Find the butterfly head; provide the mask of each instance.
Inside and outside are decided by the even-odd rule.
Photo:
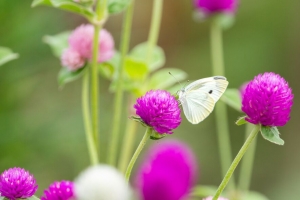
[[[182,88],[178,91],[177,91],[176,95],[178,100],[179,99],[180,100],[183,96],[186,91],[184,87]]]

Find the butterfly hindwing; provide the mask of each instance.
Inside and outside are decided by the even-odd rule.
[[[216,103],[225,91],[228,85],[228,82],[225,77],[217,76],[215,77],[211,77],[202,79],[195,81],[188,85],[185,89],[186,92],[197,90],[205,91],[211,95]]]
[[[206,92],[199,92],[199,90],[194,90],[196,91],[191,91],[187,92],[179,99],[181,102],[183,109],[185,115],[188,120],[189,121],[193,124],[197,124],[204,120],[212,111],[214,107],[215,103],[214,99]]]

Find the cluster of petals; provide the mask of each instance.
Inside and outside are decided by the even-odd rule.
[[[277,74],[270,72],[268,73],[260,74],[251,81],[248,84],[243,95],[242,102],[242,111],[247,114],[246,120],[253,124],[260,124],[264,126],[283,126],[289,121],[290,117],[291,108],[293,104],[293,97],[292,90],[287,83],[284,78]]]
[[[73,182],[69,181],[62,181],[60,182],[55,182],[50,185],[48,189],[44,191],[44,195],[41,198],[41,200],[70,200],[74,199],[74,186]]]
[[[211,196],[208,197],[203,199],[204,200],[213,200],[213,197]],[[218,200],[228,200],[228,199],[221,197],[219,197]]]
[[[0,181],[0,196],[2,196],[10,200],[12,200],[23,199],[28,198],[34,195],[38,188],[38,186],[34,177],[29,172],[24,169],[15,167],[16,168],[11,168],[5,171],[1,174]]]
[[[219,13],[227,13],[231,14],[235,13],[238,5],[238,0],[194,0],[194,4],[197,10],[198,10],[201,12],[203,12],[203,14],[208,15]]]
[[[144,123],[151,127],[160,134],[172,134],[172,130],[177,128],[181,124],[180,110],[178,102],[175,97],[168,92],[163,90],[151,90],[141,97],[137,99],[137,101],[134,107],[136,110],[136,114],[142,119]]]
[[[79,174],[74,183],[75,185],[74,190],[75,188],[75,195],[77,200],[129,200],[131,197],[131,192],[129,187],[123,175],[117,170],[111,166],[107,165],[97,165],[88,168]]]
[[[135,185],[141,200],[175,200],[184,199],[188,194],[196,181],[197,171],[197,163],[194,155],[188,146],[178,141],[160,141],[150,148],[148,153],[145,157],[145,159],[137,173],[135,181]]]
[[[67,67],[70,71],[74,71],[84,66],[85,62],[92,59],[93,51],[92,52],[93,47],[94,33],[94,26],[90,24],[83,24],[75,29],[71,34],[68,41],[70,47],[64,51],[61,60],[63,66]],[[99,48],[98,63],[104,62],[110,59],[115,54],[114,47],[114,42],[113,38],[110,33],[106,29],[102,29],[99,34],[99,42],[98,44]]]

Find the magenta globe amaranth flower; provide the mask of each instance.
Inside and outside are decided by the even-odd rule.
[[[41,200],[71,200],[75,197],[74,194],[74,186],[73,182],[69,181],[63,181],[59,182],[55,182],[50,185],[48,189],[44,191],[44,195],[41,198]]]
[[[237,8],[238,2],[238,0],[194,0],[194,4],[197,9],[201,12],[202,12],[206,15],[209,15],[219,13],[223,13],[234,14]]]
[[[38,187],[34,178],[29,172],[21,168],[20,168],[14,167],[16,168],[11,168],[5,171],[1,174],[0,181],[0,192],[1,196],[5,197],[10,200],[15,200],[20,198],[25,199],[23,198],[28,198],[34,195]]]
[[[153,91],[149,91],[143,96],[137,99],[137,101],[134,107],[136,109],[136,113],[143,121],[147,125],[153,129],[160,134],[168,133],[166,134],[172,134],[172,130],[177,128],[181,124],[180,109],[178,103],[175,97],[168,92],[163,90],[157,90]]]
[[[290,117],[291,108],[293,104],[293,97],[292,90],[287,83],[284,78],[277,74],[271,72],[258,75],[251,81],[250,81],[245,90],[242,101],[242,111],[247,114],[246,120],[253,124],[260,124],[264,126],[283,126],[289,121]]]
[[[190,149],[184,144],[178,141],[164,141],[156,144],[157,145],[152,146],[148,153],[145,157],[146,158],[143,163],[141,167],[138,171],[135,184],[140,196],[141,200],[179,200],[184,199],[190,191],[196,181],[197,171],[197,166],[196,162],[195,157]]]

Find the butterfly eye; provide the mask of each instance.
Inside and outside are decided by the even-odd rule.
[[[209,94],[212,94],[213,92],[213,90],[211,90],[210,89]]]

